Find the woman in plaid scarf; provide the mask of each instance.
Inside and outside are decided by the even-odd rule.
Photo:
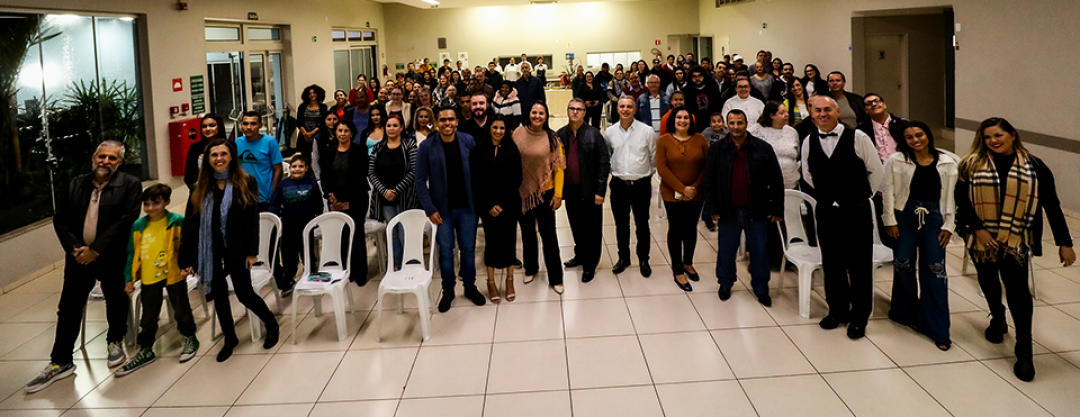
[[[966,246],[975,264],[980,285],[987,301],[992,318],[984,336],[992,343],[1001,343],[1008,329],[1001,300],[1001,283],[1004,283],[1008,303],[1016,329],[1016,340],[1014,373],[1021,381],[1032,381],[1036,373],[1032,360],[1032,322],[1033,304],[1027,281],[1030,255],[1041,256],[1042,210],[1046,213],[1059,253],[1059,258],[1064,266],[1070,266],[1076,259],[1070,235],[1055,188],[1053,175],[1047,166],[1024,147],[1017,132],[1009,122],[1001,118],[990,118],[981,123],[970,151],[961,162],[955,193],[958,227],[966,239]]]

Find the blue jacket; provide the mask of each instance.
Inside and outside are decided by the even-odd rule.
[[[416,163],[416,173],[415,186],[417,195],[426,214],[430,216],[437,212],[444,218],[449,218],[449,201],[445,154],[444,156],[440,135],[435,131],[432,138],[423,142],[419,148]],[[470,210],[475,211],[471,176],[469,164],[471,150],[475,145],[472,136],[461,132],[456,132],[456,139],[461,153],[462,167],[464,175],[464,185]]]
[[[524,77],[518,79],[514,85],[518,93],[518,98],[520,102],[521,112],[520,120],[522,125],[527,125],[530,110],[534,103],[541,101],[547,102],[546,97],[546,93],[544,89],[544,82],[535,76],[531,76],[527,81]]]
[[[638,97],[637,102],[637,113],[635,118],[651,127],[652,125],[650,102],[651,95],[647,92]],[[665,91],[660,91],[660,110],[659,114],[661,118],[667,113],[670,108],[670,98]]]

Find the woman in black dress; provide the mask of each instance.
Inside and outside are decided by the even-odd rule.
[[[357,230],[352,233],[353,240],[350,261],[350,280],[363,287],[367,282],[367,255],[365,234],[363,230],[368,204],[368,190],[367,173],[369,165],[368,151],[364,145],[352,143],[357,130],[350,120],[339,120],[334,129],[337,141],[328,151],[321,156],[322,176],[321,187],[328,201],[331,211],[339,211],[349,216],[354,220]]]
[[[236,336],[229,298],[229,286],[226,278],[231,277],[236,298],[249,310],[255,313],[266,326],[264,348],[269,349],[276,345],[279,335],[279,325],[264,301],[252,288],[250,269],[258,260],[260,236],[259,232],[258,187],[254,178],[242,169],[235,144],[225,138],[214,138],[206,146],[198,180],[188,202],[182,233],[179,264],[185,276],[197,273],[213,300],[224,338],[224,343],[216,358],[219,363],[228,359],[240,341]]]
[[[472,151],[470,157],[470,166],[472,174],[475,205],[483,221],[485,236],[485,265],[487,270],[489,297],[493,303],[500,303],[499,291],[494,277],[495,269],[506,268],[506,298],[508,302],[515,300],[513,273],[516,259],[517,219],[520,213],[520,196],[518,191],[522,181],[521,157],[513,140],[507,137],[506,123],[502,115],[495,114],[491,126],[491,142],[481,141]]]

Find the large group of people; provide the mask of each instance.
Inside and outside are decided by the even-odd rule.
[[[737,278],[736,259],[744,234],[751,290],[762,305],[771,307],[769,277],[783,255],[782,221],[813,223],[821,256],[828,313],[818,324],[826,330],[845,324],[848,338],[863,338],[872,308],[875,221],[895,256],[890,319],[927,336],[941,350],[951,349],[945,246],[958,235],[974,263],[992,317],[984,337],[999,344],[1008,331],[1001,291],[1002,282],[1016,334],[1014,373],[1023,381],[1032,381],[1032,302],[1026,281],[1031,257],[1041,255],[1044,213],[1064,266],[1076,260],[1050,168],[1024,146],[1016,129],[1003,118],[989,118],[978,127],[971,149],[964,158],[936,147],[929,125],[895,116],[879,94],[858,95],[845,90],[846,75],[833,71],[824,79],[812,63],[798,79],[792,65],[761,51],[751,66],[737,55],[716,62],[690,54],[612,68],[605,62],[597,75],[580,67],[569,81],[575,97],[567,104],[568,125],[555,131],[545,96],[542,59],[536,76],[526,55],[501,68],[494,60],[486,68],[434,67],[425,61],[383,84],[360,74],[355,89],[335,91],[328,107],[325,90],[315,84],[302,90],[295,149],[285,179],[278,141],[260,133],[262,117],[256,112],[244,113],[239,123],[244,136],[226,140],[222,118],[211,113],[202,118],[202,140],[191,147],[185,180],[191,193],[184,216],[166,211],[173,190],[160,184],[143,191],[134,177],[117,171],[125,149],[119,142],[102,142],[93,155],[92,172],[78,177],[60,194],[54,226],[67,255],[51,364],[25,388],[36,393],[74,372],[72,352],[89,291],[100,280],[108,314],[108,363],[124,376],[155,360],[152,346],[165,287],[183,338],[181,361],[189,360],[199,349],[183,279],[196,273],[213,301],[225,340],[216,360],[225,362],[239,342],[232,324],[228,289],[267,326],[264,348],[274,347],[280,334],[277,320],[250,285],[250,269],[258,260],[258,213],[270,211],[282,217],[281,267],[274,281],[285,297],[291,293],[302,252],[302,229],[325,208],[346,214],[361,224],[368,218],[384,222],[407,210],[423,210],[436,229],[442,290],[438,311],[449,311],[459,277],[467,299],[477,305],[515,301],[515,267],[522,267],[525,285],[539,277],[541,246],[547,284],[558,294],[564,293],[564,268],[581,268],[581,282],[594,281],[602,252],[602,207],[607,201],[614,216],[617,253],[612,272],[623,274],[635,260],[640,276],[650,278],[650,206],[656,176],[667,217],[667,245],[674,284],[688,293],[701,275],[694,265],[699,220],[717,234],[716,273],[719,300],[728,300]],[[137,353],[129,359],[124,348],[128,296],[141,282],[143,310]],[[367,282],[367,248],[362,233],[353,233],[350,280],[363,287]],[[555,213],[565,203],[573,237],[573,259],[561,263]],[[802,190],[817,203],[807,214],[785,219],[785,190]],[[477,228],[483,223],[487,296],[476,287]],[[394,236],[394,268],[401,268],[402,234]],[[506,269],[503,291],[495,280],[496,269]],[[631,223],[637,240],[632,253]],[[523,251],[516,252],[519,229]]]

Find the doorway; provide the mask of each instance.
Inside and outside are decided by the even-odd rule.
[[[866,80],[865,87],[866,93],[875,93],[880,95],[886,103],[892,104],[891,108],[894,113],[902,117],[909,117],[909,111],[908,86],[908,53],[907,34],[886,34],[884,35],[867,35],[865,39],[865,76]]]
[[[260,133],[275,137],[282,144],[287,142],[291,133],[284,122],[289,117],[289,105],[284,94],[288,91],[283,62],[287,52],[280,40],[287,27],[266,27],[213,22],[207,23],[206,32],[207,86],[209,107],[207,111],[221,115],[230,138],[242,136],[239,125],[242,114],[249,110],[258,112],[264,120]]]

